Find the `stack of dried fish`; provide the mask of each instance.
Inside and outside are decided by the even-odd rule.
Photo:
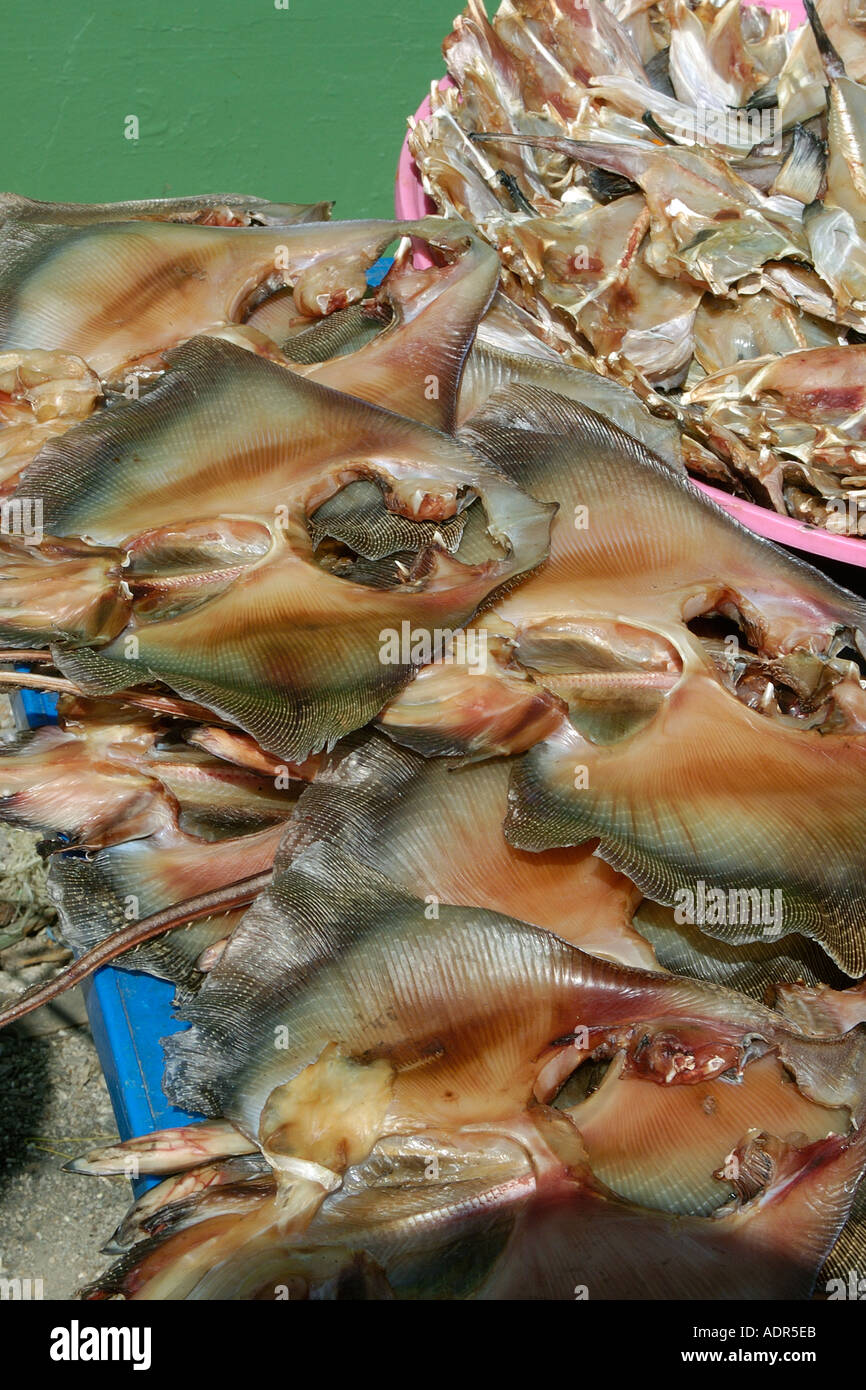
[[[843,0],[816,0],[809,24],[789,33],[787,12],[714,0],[503,0],[491,22],[481,0],[471,0],[443,46],[452,86],[432,90],[430,119],[411,123],[410,147],[439,211],[469,220],[500,254],[505,292],[532,316],[536,332],[573,363],[625,382],[654,409],[679,421],[690,471],[743,497],[838,533],[866,535],[866,167],[866,30]]]
[[[329,223],[322,212],[228,198],[84,209],[8,201],[0,238],[0,327],[6,471],[0,542],[0,683],[60,691],[59,727],[23,735],[0,756],[1,814],[46,836],[52,894],[78,962],[0,1015],[7,1023],[109,960],[174,981],[184,1030],[166,1042],[165,1094],[202,1122],[137,1138],[76,1160],[75,1172],[160,1175],[110,1241],[117,1260],[88,1296],[143,1298],[808,1298],[863,1262],[866,1141],[866,905],[860,853],[866,827],[866,604],[739,527],[687,484],[678,427],[654,416],[620,380],[568,365],[499,287],[499,257],[465,222]],[[398,243],[382,283],[370,267]]]

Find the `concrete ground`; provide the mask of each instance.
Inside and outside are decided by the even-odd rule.
[[[108,1096],[88,1027],[82,1025],[35,1036],[0,1036],[0,1277],[42,1279],[45,1299],[68,1299],[110,1263],[100,1250],[132,1200],[127,1180],[78,1176],[60,1171],[66,1159],[118,1136]]]

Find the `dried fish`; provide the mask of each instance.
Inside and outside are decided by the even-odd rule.
[[[475,0],[443,47],[454,87],[433,94],[429,121],[413,123],[409,141],[427,191],[443,212],[470,220],[501,256],[503,291],[534,317],[547,340],[575,366],[621,382],[655,412],[672,415],[688,442],[682,447],[693,470],[730,491],[831,530],[859,534],[859,462],[845,470],[838,440],[822,436],[803,437],[780,406],[777,429],[762,434],[746,400],[708,418],[694,394],[704,371],[719,371],[742,355],[781,355],[798,347],[858,343],[846,330],[866,331],[866,252],[861,234],[866,221],[866,88],[866,45],[856,19],[833,0],[807,6],[810,23],[788,33],[786,15],[725,4],[698,6],[683,0],[632,6],[572,6],[561,0],[504,1],[491,21]],[[509,204],[497,186],[497,168],[505,168],[529,203]],[[748,301],[758,290],[777,297],[791,312],[758,324],[767,299]],[[730,324],[738,316],[745,328],[730,341]]]
[[[0,812],[43,833],[51,896],[76,960],[0,1012],[2,1025],[112,962],[172,981],[183,1030],[165,1041],[167,1099],[204,1119],[83,1154],[72,1172],[156,1175],[108,1244],[117,1261],[86,1296],[154,1298],[572,1298],[578,1276],[594,1298],[804,1298],[864,1248],[866,903],[860,868],[866,747],[866,604],[738,526],[690,486],[683,462],[801,513],[866,495],[858,308],[850,263],[816,272],[810,249],[848,209],[804,200],[822,161],[813,130],[727,163],[716,144],[655,144],[663,127],[604,104],[619,82],[650,89],[642,61],[669,46],[674,85],[704,80],[742,103],[782,79],[791,50],[780,22],[722,7],[577,7],[568,0],[507,0],[493,24],[474,0],[447,47],[466,93],[435,108],[460,162],[447,196],[482,211],[478,231],[457,218],[335,225],[230,197],[119,209],[44,209],[6,198],[0,240],[8,294],[2,430],[23,430],[7,455],[24,460],[2,513],[21,525],[0,537],[0,623],[4,681],[60,691],[59,726],[14,738],[0,756]],[[145,247],[157,279],[119,325],[104,317],[117,273]],[[368,287],[369,261],[397,241],[389,273]],[[94,306],[63,290],[80,270]],[[491,140],[472,140],[460,116],[490,126]]]
[[[160,221],[51,223],[9,218],[0,227],[0,348],[72,352],[83,359],[102,378],[124,382],[130,372],[191,336],[223,324],[239,323],[252,308],[285,285],[291,287],[298,312],[315,317],[360,300],[366,291],[365,271],[396,236],[414,231],[423,236],[424,224],[291,222],[284,225],[233,227],[181,224]]]
[[[63,433],[74,423],[89,416],[104,394],[101,383],[85,362],[72,354],[36,351],[0,353],[0,496],[13,489],[20,473],[50,438]]]
[[[260,197],[231,194],[188,196],[175,199],[155,199],[99,204],[60,204],[43,202],[12,193],[1,193],[0,198],[0,220],[12,220],[52,225],[83,226],[95,223],[154,221],[216,226],[286,226],[298,223],[326,221],[333,205],[325,202],[310,205],[273,203]]]
[[[736,644],[788,659],[801,652],[827,659],[850,643],[864,650],[863,604],[798,563],[765,548],[711,505],[695,499],[678,477],[592,412],[526,387],[514,387],[493,400],[463,431],[476,453],[505,470],[539,499],[558,501],[548,564],[540,575],[496,604],[495,618],[521,666],[569,708],[557,730],[532,746],[515,765],[506,831],[512,843],[524,850],[548,849],[600,838],[599,853],[657,901],[673,904],[700,881],[724,892],[750,887],[776,894],[775,936],[794,931],[815,938],[843,969],[856,976],[866,967],[862,932],[851,933],[859,881],[856,821],[863,749],[858,737],[862,688],[852,676],[853,715],[842,714],[837,733],[817,733],[809,721],[775,718],[751,708],[746,689],[727,689],[707,664],[711,651],[685,626],[702,614],[726,614],[738,624]],[[818,822],[812,789],[830,757],[834,766],[833,830]],[[709,933],[734,942],[766,939],[767,924],[715,918]],[[388,710],[384,727],[399,737],[407,702],[415,734],[424,717],[408,692]],[[803,798],[796,848],[786,818],[797,797]],[[732,808],[737,828],[719,839],[720,804]],[[483,706],[475,702],[474,755],[483,749]],[[782,823],[773,812],[780,776],[786,781],[786,808]],[[464,676],[453,667],[448,674],[460,700]],[[702,742],[697,730],[710,724],[713,742]],[[703,556],[703,577],[698,581],[694,555]],[[632,792],[630,777],[650,779]],[[635,571],[645,576],[639,592],[633,584]]]
[[[339,1191],[327,1197],[301,1237],[281,1233],[272,1183],[263,1188],[256,1178],[234,1184],[229,1206],[225,1192],[203,1193],[165,1207],[150,1239],[145,1239],[86,1292],[90,1298],[384,1299],[571,1300],[592,1290],[594,1299],[727,1299],[804,1298],[847,1207],[850,1174],[858,1172],[858,1146],[833,1137],[797,1150],[765,1136],[739,1148],[747,1178],[729,1210],[713,1217],[673,1215],[625,1201],[593,1174],[577,1134],[566,1118],[537,1107],[528,1136],[510,1139],[480,1135],[429,1134],[381,1141],[364,1162],[350,1169]],[[822,1220],[816,1225],[814,1202],[820,1192]],[[754,1258],[756,1248],[774,1251],[765,1261]],[[534,1166],[525,1151],[532,1143]]]
[[[179,1170],[206,1146],[237,1154],[251,1135],[274,1170],[271,1183],[236,1186],[229,1206],[224,1188],[169,1208],[157,1240],[136,1246],[97,1288],[147,1297],[273,1296],[283,1276],[317,1287],[362,1258],[378,1271],[367,1296],[406,1296],[424,1289],[441,1297],[573,1297],[573,1260],[585,1260],[596,1298],[634,1292],[636,1269],[619,1240],[661,1250],[674,1234],[664,1212],[686,1220],[694,1253],[689,1278],[708,1278],[705,1215],[725,1201],[712,1169],[733,1182],[735,1197],[713,1220],[712,1267],[718,1293],[720,1240],[727,1292],[804,1295],[849,1209],[852,1183],[863,1167],[862,1129],[850,1128],[848,1112],[863,1110],[859,1084],[833,1081],[834,1073],[855,1076],[863,1039],[809,1040],[787,1033],[772,1012],[725,991],[593,961],[562,941],[498,915],[442,906],[437,919],[424,921],[423,905],[336,850],[308,845],[277,878],[271,899],[252,911],[188,1011],[195,1021],[169,1048],[169,1085],[183,1103],[230,1114],[241,1133],[156,1135],[135,1145],[145,1171]],[[594,1097],[556,1112],[545,1105],[589,1053],[612,1058],[607,1080]],[[444,1268],[436,1253],[450,1233],[451,1184],[458,1181],[462,1211],[473,1210],[471,1279],[459,1262]],[[420,1208],[430,1237],[413,1238],[408,1269],[391,1251],[387,1233]],[[438,1158],[420,1191],[381,1159],[399,1152]],[[743,1241],[767,1242],[777,1219],[785,1223],[784,1254],[758,1263],[737,1258]],[[678,1142],[694,1153],[687,1194],[666,1182]],[[78,1161],[79,1171],[117,1172],[128,1159],[129,1145]],[[693,1149],[694,1096],[711,1102],[702,1153]],[[660,1107],[659,1152],[635,1145],[628,1127],[650,1126]],[[743,1077],[743,1091],[730,1099],[718,1076],[728,1063]],[[230,1045],[219,1004],[223,990],[232,994],[234,1026]],[[256,1046],[277,1027],[287,1029],[289,1049]],[[793,1123],[801,1130],[795,1144],[770,1137]],[[506,1179],[516,1208],[490,1198]],[[797,1087],[786,1084],[774,1052],[796,1073]],[[260,964],[255,984],[242,963],[253,951]],[[738,1163],[721,1174],[733,1134]],[[683,1296],[678,1277],[655,1296]],[[817,1221],[812,1197],[818,1184],[825,1198]],[[556,1214],[556,1235],[540,1216],[545,1209]],[[616,1272],[601,1254],[614,1241]],[[533,1076],[537,1103],[523,1114]],[[470,1068],[464,1040],[478,1037]],[[618,1153],[640,1155],[632,1172]],[[570,1271],[567,1290],[559,1272],[563,1258]],[[334,1103],[351,1091],[352,1111]],[[415,969],[399,968],[409,947]],[[412,1041],[419,1028],[435,1045]],[[208,1226],[222,1212],[233,1220]]]
[[[823,141],[805,126],[798,123],[794,127],[791,151],[775,178],[771,191],[773,195],[793,198],[807,206],[816,201],[826,189],[827,159]]]
[[[21,485],[44,500],[44,524],[49,531],[98,537],[113,534],[135,555],[130,536],[150,537],[149,578],[143,591],[128,587],[119,568],[108,570],[111,625],[87,634],[78,615],[68,628],[62,613],[45,618],[45,585],[37,612],[24,614],[22,597],[3,612],[10,641],[31,642],[39,620],[60,643],[56,657],[61,669],[96,695],[157,678],[238,723],[270,751],[298,760],[367,721],[425,658],[425,648],[383,662],[383,633],[401,633],[404,622],[426,634],[426,657],[447,632],[463,624],[493,588],[544,558],[550,510],[537,507],[498,473],[486,473],[464,448],[443,435],[315,383],[226,343],[202,337],[178,350],[163,382],[143,397],[84,423],[60,456],[45,448]],[[382,589],[344,580],[317,564],[305,518],[346,483],[358,477],[378,480],[394,511],[412,520],[448,520],[464,492],[481,498],[490,532],[500,545],[499,558],[467,565],[419,535],[414,572]],[[161,558],[160,573],[175,565],[180,530],[192,516],[227,516],[245,516],[242,532],[256,537],[253,547],[221,522],[221,563],[213,563],[213,524],[187,530],[185,584],[171,588],[168,604],[154,590],[155,555]],[[105,571],[96,569],[97,594],[89,603],[106,612]],[[131,625],[119,633],[115,619],[131,606]],[[38,550],[22,575],[21,584],[44,557]],[[93,635],[101,645],[97,653],[80,645]],[[289,619],[293,592],[302,624]],[[294,462],[294,476],[286,471],[286,453]],[[113,459],[110,475],[102,469],[107,455]],[[68,574],[61,598],[68,603]]]

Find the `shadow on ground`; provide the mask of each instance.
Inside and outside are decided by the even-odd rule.
[[[132,1199],[126,1179],[89,1178],[62,1172],[62,1163],[76,1154],[117,1137],[109,1099],[89,1030],[78,1026],[35,1037],[0,1033],[0,1278],[41,1280],[45,1299],[67,1299],[109,1264],[100,1250]],[[0,1300],[7,1287],[0,1283]]]

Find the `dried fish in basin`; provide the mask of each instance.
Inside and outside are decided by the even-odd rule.
[[[681,393],[699,383],[704,358],[723,368],[730,351],[728,324],[702,312],[710,296],[729,305],[732,318],[761,312],[748,300],[758,286],[777,296],[793,310],[788,328],[799,344],[782,335],[773,353],[835,341],[847,348],[858,344],[864,298],[864,188],[866,40],[860,27],[829,0],[808,9],[811,22],[792,35],[780,10],[766,20],[737,6],[646,5],[634,13],[591,0],[577,8],[551,0],[504,0],[492,18],[473,0],[442,46],[454,88],[432,92],[430,118],[412,123],[409,141],[427,192],[442,212],[470,220],[501,255],[504,291],[530,313],[566,359],[620,381],[656,411],[663,402],[692,441],[686,448],[688,466],[718,486],[831,531],[859,535],[863,530],[858,464],[845,470],[843,444],[828,472],[825,440],[800,436],[780,405],[777,429],[762,435],[747,407],[708,419],[698,401]],[[650,218],[625,259],[599,254],[593,231],[618,203]],[[509,202],[498,182],[500,173],[518,195]],[[532,254],[542,226],[544,255]],[[595,264],[607,271],[593,279],[586,267]],[[825,339],[811,315],[826,319]]]

